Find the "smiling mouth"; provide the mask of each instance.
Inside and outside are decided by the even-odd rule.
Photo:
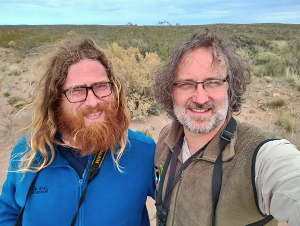
[[[89,114],[86,115],[88,116],[96,116],[101,114],[102,112],[103,111],[95,113]]]
[[[201,113],[209,111],[209,109],[202,109],[194,108],[189,109],[192,111]]]

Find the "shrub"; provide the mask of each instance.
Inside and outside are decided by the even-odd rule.
[[[278,98],[275,98],[266,103],[267,106],[272,108],[276,108],[281,107],[285,105],[285,100],[281,98],[277,97]]]
[[[10,95],[10,93],[9,92],[5,92],[3,95],[6,97],[9,97]]]
[[[142,56],[137,48],[130,47],[126,50],[115,43],[111,44],[113,45],[108,46],[108,54],[111,58],[116,70],[116,72],[123,80],[125,85],[126,93],[128,100],[128,106],[131,114],[132,120],[144,120],[148,114],[148,111],[154,104],[153,86],[154,80],[152,73],[153,70],[160,65],[160,59],[156,53],[146,53],[145,56]]]
[[[2,65],[0,68],[1,72],[4,72],[8,70],[7,66],[6,65]]]
[[[9,76],[20,76],[21,74],[21,72],[16,70],[13,70],[9,72],[8,75]]]
[[[12,61],[14,63],[20,63],[22,59],[21,57],[17,56],[13,58]]]
[[[284,75],[286,68],[284,60],[282,60],[280,56],[279,57],[276,53],[263,51],[258,53],[254,60],[254,64],[257,66],[260,66],[261,69],[259,73],[262,73],[258,75],[261,76],[271,76],[275,77],[276,76],[280,76]]]
[[[25,105],[23,104],[27,103],[25,98],[17,96],[13,96],[8,99],[8,103],[12,106],[19,105],[17,106],[21,105]]]
[[[281,127],[282,128],[287,132],[289,133],[294,132],[295,132],[296,128],[295,122],[291,119],[283,117],[284,116],[279,116],[275,122],[274,124]]]

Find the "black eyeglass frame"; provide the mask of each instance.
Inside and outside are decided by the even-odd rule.
[[[83,100],[79,101],[70,101],[68,98],[66,93],[70,90],[74,88],[73,87],[62,91],[62,92],[66,97],[69,102],[72,103],[82,102],[86,100],[88,95],[88,90],[92,90],[93,94],[98,98],[100,99],[108,96],[112,94],[112,88],[113,82],[109,81],[111,82],[102,82],[96,83],[91,86],[87,87],[89,86],[80,86],[75,88],[85,88],[86,90],[86,96]],[[107,95],[99,97],[97,96],[93,89],[94,85],[96,85],[97,84],[109,84],[110,86],[110,93]]]
[[[213,79],[201,82],[191,81],[187,81],[195,84],[195,88],[194,93],[197,89],[197,86],[200,84],[202,84],[203,89],[206,91],[205,86],[204,84],[210,81],[220,81],[227,82],[227,78],[223,79]],[[185,82],[174,82],[173,85],[176,86],[180,84],[185,84]]]

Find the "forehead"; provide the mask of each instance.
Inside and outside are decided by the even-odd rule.
[[[202,81],[206,79],[221,78],[226,78],[226,66],[224,58],[222,55],[218,55],[215,51],[214,54],[212,47],[202,47],[185,54],[181,58],[179,62],[178,69],[176,75],[176,79],[189,79],[197,81]],[[215,54],[215,60],[213,56]]]
[[[84,59],[72,65],[68,68],[68,73],[66,77],[65,81],[63,85],[63,88],[68,88],[72,86],[76,86],[83,85],[89,86],[97,82],[108,81],[109,81],[109,79],[105,68],[99,61],[90,59]]]

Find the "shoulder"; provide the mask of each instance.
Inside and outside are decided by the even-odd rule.
[[[239,138],[248,140],[251,139],[260,139],[258,140],[274,139],[275,137],[274,135],[266,131],[264,131],[257,127],[251,124],[244,122],[240,123],[239,121],[237,125],[237,130],[238,136]]]
[[[27,144],[26,135],[24,135],[16,142],[14,147],[11,153],[10,160],[10,170],[16,170],[18,168],[18,164],[20,160],[24,155],[24,154],[30,150],[29,146]]]
[[[153,148],[155,147],[155,143],[153,139],[153,138],[146,136],[141,132],[139,131],[133,131],[130,129],[128,129],[128,139],[131,145],[134,144],[139,145],[152,146]]]
[[[260,148],[258,154],[258,156],[263,156],[266,158],[270,158],[271,154],[274,158],[278,158],[278,159],[284,156],[300,156],[300,153],[295,145],[290,143],[288,140],[284,139],[278,139],[276,140],[271,140],[267,142],[264,143]]]

